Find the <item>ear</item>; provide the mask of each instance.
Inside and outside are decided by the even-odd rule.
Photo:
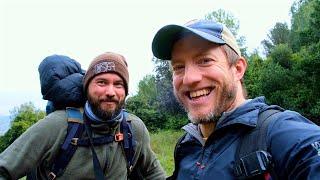
[[[241,80],[243,77],[247,68],[247,61],[242,57],[240,57],[236,63],[235,66],[235,77],[238,79],[236,80]]]

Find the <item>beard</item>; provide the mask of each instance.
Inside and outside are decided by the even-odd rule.
[[[106,98],[101,100],[92,98],[93,97],[88,96],[88,101],[94,114],[103,120],[105,120],[104,121],[113,119],[115,117],[120,113],[124,106],[124,100],[117,100],[111,97],[112,98],[106,97]],[[116,108],[113,110],[105,110],[101,108],[101,102],[103,102],[104,101],[108,101],[115,102],[116,104]]]
[[[209,113],[207,114],[201,115],[195,116],[197,115],[193,115],[191,111],[186,108],[188,107],[184,105],[182,100],[181,100],[177,94],[176,90],[174,90],[174,93],[177,100],[187,113],[188,117],[192,123],[197,124],[205,124],[209,123],[216,122],[219,120],[222,115],[222,113],[226,111],[235,100],[237,91],[237,87],[235,83],[231,83],[230,85],[224,84],[221,89],[221,93],[217,95],[216,104],[214,104],[216,102],[212,102],[213,106]]]

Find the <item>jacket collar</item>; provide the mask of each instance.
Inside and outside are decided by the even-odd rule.
[[[216,130],[233,124],[242,124],[248,126],[254,127],[257,125],[257,121],[260,110],[266,106],[264,97],[256,97],[258,98],[248,100],[243,104],[234,110],[230,113],[227,112],[223,113],[222,117],[219,119],[216,128]]]
[[[217,125],[215,129],[215,131],[228,126],[236,124],[241,124],[250,127],[256,127],[259,113],[261,109],[266,107],[265,100],[266,99],[262,96],[254,99],[250,99],[240,106],[232,111],[228,112],[224,112],[220,119],[218,120]],[[204,141],[202,138],[198,125],[191,123],[190,123],[181,128],[183,129],[188,133],[198,140],[202,145],[204,145]],[[185,141],[188,141],[188,138],[186,138]]]

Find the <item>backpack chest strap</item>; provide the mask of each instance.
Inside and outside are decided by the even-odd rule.
[[[111,135],[108,135],[100,137],[92,138],[92,143],[94,146],[98,146],[107,144],[111,143],[115,141],[115,136]],[[87,147],[91,145],[90,140],[89,138],[80,138],[82,139],[76,138],[72,138],[71,142],[70,143],[75,146],[83,146]]]

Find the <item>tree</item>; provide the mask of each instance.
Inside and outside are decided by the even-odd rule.
[[[292,15],[292,27],[290,39],[292,48],[296,55],[295,56],[299,58],[294,67],[294,72],[300,72],[299,81],[294,83],[299,84],[299,86],[294,93],[296,94],[295,103],[297,104],[296,109],[301,112],[310,119],[319,124],[320,124],[320,96],[319,98],[320,92],[319,90],[320,86],[320,72],[319,70],[320,60],[320,0],[297,0],[294,4],[291,9]]]
[[[150,105],[154,104],[156,102],[157,94],[158,94],[157,90],[155,77],[152,75],[147,75],[139,82],[138,87],[138,94],[142,99]]]
[[[294,62],[292,61],[292,57],[293,53],[291,49],[289,48],[287,44],[278,44],[270,51],[270,55],[269,57],[274,63],[278,64],[284,68],[288,69],[292,69],[291,68]]]
[[[296,0],[291,8],[292,17],[291,22],[291,31],[284,23],[277,23],[275,27],[269,32],[268,39],[263,41],[264,46],[267,52],[267,60],[263,61],[260,70],[260,76],[253,71],[248,74],[249,79],[254,85],[249,86],[253,92],[257,92],[267,97],[268,102],[272,104],[277,104],[287,109],[297,111],[316,123],[320,124],[320,90],[320,73],[319,69],[320,61],[320,0]],[[249,70],[252,63],[249,62]]]
[[[11,127],[4,135],[0,137],[0,152],[1,152],[5,149],[16,139],[32,125],[45,116],[45,112],[35,108],[33,104],[34,103],[29,102],[24,104],[23,104],[19,107],[15,107],[11,112],[11,116],[13,117],[13,121],[12,122]]]
[[[158,93],[158,89],[157,89],[155,77],[152,75],[146,75],[139,83],[138,87],[138,91],[137,95],[128,98],[126,104],[126,109],[133,113],[142,119],[148,128],[149,130],[154,131],[159,129],[163,129],[165,126],[165,119],[163,115],[159,110]]]
[[[313,23],[313,25],[318,22],[320,20],[315,18],[319,18],[319,11],[317,11],[319,7],[319,0],[296,0],[292,6],[291,9],[292,18],[291,23],[291,30],[292,28],[290,35],[290,45],[294,51],[294,52],[299,51],[300,48],[304,46],[308,46],[310,43],[314,42],[314,30],[319,32],[319,29],[315,29],[311,28]],[[315,26],[319,26],[319,24]]]
[[[158,92],[157,101],[158,99],[160,111],[174,115],[176,114],[180,114],[180,115],[184,114],[184,111],[180,105],[177,101],[174,95],[172,81],[172,73],[170,65],[170,61],[166,61],[160,60],[156,58],[153,58],[153,62],[155,63],[156,81],[156,85]]]
[[[282,44],[288,44],[289,42],[289,35],[290,31],[287,24],[285,23],[280,23],[278,22],[269,32],[267,36],[267,40],[263,40],[262,42],[266,55],[269,55],[272,49],[276,46]]]
[[[165,126],[165,122],[163,121],[167,119],[163,118],[163,114],[160,113],[156,105],[152,106],[151,106],[138,95],[135,96],[131,97],[130,96],[127,100],[126,107],[128,111],[136,115],[143,120],[149,130],[154,131],[159,129],[163,129]]]
[[[263,67],[263,59],[260,57],[258,52],[256,50],[248,59],[248,65],[246,73],[245,72],[244,83],[245,83],[249,98],[252,98],[263,95],[262,94],[261,85],[261,71]]]

